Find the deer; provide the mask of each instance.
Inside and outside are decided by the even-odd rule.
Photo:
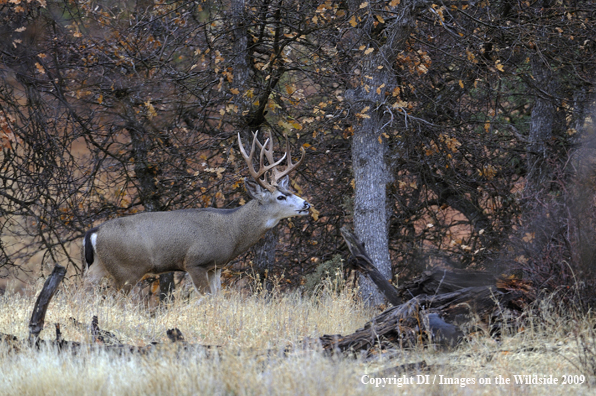
[[[221,270],[232,260],[249,249],[270,229],[276,226],[282,219],[309,215],[311,206],[306,200],[294,194],[290,187],[288,174],[293,171],[303,162],[305,151],[302,146],[300,161],[292,163],[289,143],[286,138],[286,150],[281,159],[275,161],[271,132],[263,144],[257,138],[258,131],[253,134],[251,153],[247,154],[238,132],[238,145],[252,179],[244,178],[245,190],[251,199],[246,204],[232,209],[218,208],[197,208],[158,212],[145,212],[109,220],[89,230],[84,234],[82,252],[85,271],[84,284],[87,290],[97,286],[104,277],[110,278],[116,289],[128,292],[147,274],[156,274],[174,271],[184,271],[188,273],[197,291],[201,294],[216,294],[221,286]],[[259,171],[255,170],[253,162],[257,145],[259,150]],[[278,168],[285,159],[287,163],[284,171]]]

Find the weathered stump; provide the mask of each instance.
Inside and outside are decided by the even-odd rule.
[[[66,273],[66,268],[59,265],[56,265],[48,278],[47,278],[35,304],[29,324],[29,340],[32,344],[37,342],[38,337],[44,326],[45,318],[48,306],[58,287]]]

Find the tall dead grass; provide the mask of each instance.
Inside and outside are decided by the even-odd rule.
[[[84,348],[76,353],[58,353],[50,348],[35,350],[24,345],[19,353],[11,352],[6,345],[0,345],[0,395],[218,395],[235,394],[326,395],[397,394],[453,394],[594,394],[594,370],[585,358],[594,342],[594,320],[588,315],[564,316],[551,302],[535,309],[540,314],[530,316],[519,333],[504,335],[498,342],[485,335],[471,336],[468,341],[453,351],[419,348],[383,354],[371,358],[328,356],[318,350],[300,348],[302,340],[328,334],[350,334],[378,313],[367,308],[348,289],[341,292],[323,290],[309,298],[296,293],[285,294],[256,292],[250,295],[228,289],[216,297],[200,297],[193,293],[186,299],[180,294],[164,308],[149,308],[133,296],[107,295],[85,295],[65,285],[55,296],[49,308],[43,337],[54,338],[53,323],[60,323],[64,339],[76,341],[89,341],[86,329],[73,326],[70,317],[89,324],[92,316],[97,314],[101,328],[113,332],[123,343],[143,345],[156,341],[165,344],[146,355],[126,353],[118,354],[95,348]],[[27,326],[35,298],[15,294],[0,296],[0,332],[26,339],[28,332]],[[178,327],[189,343],[221,346],[217,350],[179,349],[167,342],[166,329]],[[416,384],[375,386],[370,379],[383,378],[396,380],[405,374],[417,380],[420,374],[429,375],[430,384]],[[515,375],[553,376],[559,379],[559,385],[515,384]],[[426,372],[401,372],[391,368],[424,360],[431,369]],[[563,375],[584,376],[583,384],[560,384]],[[440,379],[459,382],[463,379],[474,379],[474,384],[442,384]],[[498,375],[511,383],[495,384]],[[296,348],[288,354],[283,352],[289,345]],[[480,379],[489,379],[491,384],[480,384]]]

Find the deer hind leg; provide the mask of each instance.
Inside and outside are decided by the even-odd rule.
[[[123,291],[128,294],[137,284],[142,278],[146,274],[141,270],[132,270],[128,268],[112,268],[110,272],[114,278],[116,289]]]
[[[106,277],[110,278],[109,274],[106,270],[102,263],[97,261],[87,269],[85,273],[83,286],[85,290],[90,290],[98,286],[103,278]]]

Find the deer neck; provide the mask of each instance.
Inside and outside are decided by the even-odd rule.
[[[238,254],[245,251],[253,245],[270,229],[274,227],[278,224],[280,219],[274,218],[268,213],[267,206],[258,202],[257,200],[252,200],[238,209],[239,213],[236,219],[235,230],[237,234],[235,239],[238,241],[236,250]]]

